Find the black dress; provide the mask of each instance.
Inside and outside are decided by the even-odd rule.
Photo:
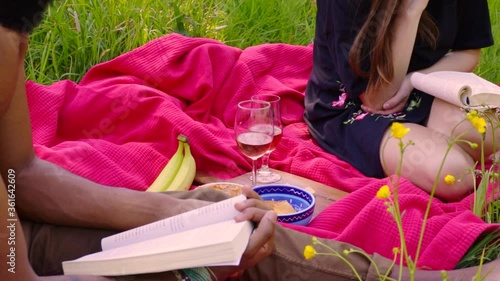
[[[316,32],[314,41],[313,70],[306,90],[305,103],[305,120],[313,137],[322,148],[351,164],[367,176],[380,178],[384,176],[379,154],[379,148],[384,133],[393,121],[424,124],[430,113],[433,97],[418,91],[412,92],[404,112],[389,115],[369,114],[361,110],[359,95],[364,92],[368,81],[355,75],[350,68],[348,61],[348,54],[358,30],[362,25],[370,6],[371,0],[317,0]],[[487,0],[430,0],[427,9],[435,21],[440,31],[436,50],[417,38],[408,72],[430,67],[451,50],[476,49],[493,45]],[[362,69],[367,70],[370,62],[366,59],[362,64]]]

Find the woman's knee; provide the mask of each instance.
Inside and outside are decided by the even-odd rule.
[[[429,166],[428,166],[426,178],[426,185],[430,187],[429,193],[434,185],[436,185],[435,196],[440,199],[447,202],[458,201],[462,199],[473,191],[474,183],[474,169],[475,163],[471,156],[461,149],[457,148],[458,149],[452,149],[445,159],[440,172],[438,176],[438,174],[442,161]],[[450,177],[446,181],[445,178],[449,175]]]

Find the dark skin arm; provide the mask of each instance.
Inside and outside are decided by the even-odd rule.
[[[0,178],[0,222],[9,225],[14,224],[15,229],[4,227],[0,228],[0,253],[2,253],[0,261],[6,265],[10,258],[6,256],[12,252],[15,252],[15,265],[14,269],[15,273],[7,270],[0,271],[0,280],[27,281],[96,281],[131,280],[126,278],[111,278],[96,276],[56,276],[40,277],[35,274],[31,268],[27,255],[27,249],[21,225],[13,204],[17,204],[15,177],[8,176],[16,174],[11,170],[7,172],[7,178],[11,178],[8,187],[4,183]],[[274,231],[276,216],[255,192],[249,188],[245,188],[244,192],[249,199],[236,205],[236,208],[242,212],[242,213],[234,219],[238,221],[250,220],[260,223],[250,238],[249,244],[242,258],[241,264],[236,267],[213,267],[212,270],[220,280],[224,280],[230,275],[236,272],[252,267],[272,252],[274,248]],[[134,277],[133,281],[163,281],[176,280],[173,274],[169,272],[163,273],[144,275]]]
[[[14,208],[17,203],[15,177],[9,177],[9,175],[16,175],[8,171],[7,174],[8,179],[7,186],[1,178],[0,181],[0,226],[0,254],[0,262],[8,267],[2,266],[0,273],[0,280],[27,281],[93,281],[112,281],[111,279],[97,276],[67,276],[39,277],[34,273],[30,265],[27,254],[27,248],[20,221]],[[12,260],[7,255],[16,256]],[[11,261],[15,263],[6,264]]]
[[[0,175],[0,224],[4,226],[0,228],[0,258],[3,264],[7,264],[7,254],[15,249],[15,273],[9,272],[5,266],[0,272],[0,280],[54,280],[108,281],[108,278],[91,276],[68,276],[38,277],[32,270],[28,260],[26,245],[18,214],[31,219],[65,225],[74,225],[103,227],[117,229],[125,229],[149,222],[174,213],[206,204],[186,201],[180,204],[170,197],[157,194],[135,193],[129,190],[114,188],[107,188],[74,175],[50,163],[36,158],[32,148],[31,128],[24,83],[24,57],[28,45],[27,36],[11,31],[0,26],[0,98]],[[174,204],[181,207],[166,212],[165,204]],[[118,216],[119,210],[130,212],[127,216]],[[15,223],[15,231],[7,228],[10,223]],[[15,241],[9,243],[9,237],[15,235]],[[115,220],[112,216],[121,217],[126,219]],[[115,200],[124,205],[110,203]],[[110,204],[106,206],[104,199]]]
[[[17,59],[10,62],[5,67],[17,69],[17,76],[8,78],[12,85],[4,90],[14,92],[10,95],[4,94],[3,102],[10,102],[9,106],[1,106],[5,109],[0,120],[0,173],[6,181],[6,170],[15,169],[17,176],[17,189],[18,211],[21,216],[31,219],[60,225],[77,226],[88,226],[120,230],[131,228],[204,205],[206,203],[194,200],[181,200],[155,193],[136,192],[122,188],[108,188],[75,175],[53,164],[35,157],[32,140],[31,127],[24,83],[24,62],[23,57],[26,51],[27,42],[16,38],[11,31],[2,30],[11,36],[11,42],[4,46],[4,52]],[[1,75],[9,76],[14,76],[6,69]],[[164,206],[178,206],[169,208]]]
[[[177,199],[163,194],[134,191],[123,188],[107,187],[73,174],[49,162],[37,158],[34,153],[31,132],[31,127],[24,82],[24,57],[27,47],[27,37],[0,26],[0,87],[0,173],[2,177],[0,188],[0,222],[7,222],[9,205],[7,188],[4,183],[12,172],[16,174],[15,191],[15,218],[21,217],[57,225],[125,230],[205,205],[210,203],[197,200]],[[250,192],[248,201],[238,207],[243,213],[237,220],[250,219],[260,224],[251,237],[240,266],[236,267],[220,267],[214,270],[221,281],[230,274],[250,267],[271,253],[273,246],[274,222],[276,218],[275,213],[265,208],[257,195]],[[102,281],[113,280],[104,277],[88,276],[62,276],[38,277],[30,267],[27,255],[26,243],[22,234],[21,225],[17,224],[15,233],[17,237],[16,252],[17,257],[16,264],[18,270],[14,276],[8,271],[0,271],[0,280],[28,281],[35,280],[49,280],[54,281],[63,280]],[[134,281],[149,280],[171,280],[172,273],[164,273],[159,275],[147,275],[134,277]],[[0,253],[8,253],[11,249],[6,241],[9,234],[3,227],[0,233]]]

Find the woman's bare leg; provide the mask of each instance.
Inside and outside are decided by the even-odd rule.
[[[482,136],[466,119],[466,114],[464,110],[439,99],[435,99],[432,107],[427,126],[410,123],[404,123],[411,131],[403,138],[404,142],[413,141],[414,145],[408,147],[404,154],[402,170],[402,175],[427,192],[431,192],[439,170],[451,141],[460,135],[460,140],[466,140],[480,145]],[[442,170],[437,180],[436,197],[446,201],[457,201],[467,195],[473,190],[474,182],[473,170],[481,158],[481,148],[472,149],[469,143],[459,142],[452,146],[448,153]],[[399,164],[400,154],[397,139],[389,138],[391,129],[388,129],[384,136],[380,154],[386,175],[394,174]],[[493,128],[489,124],[486,131],[484,153],[486,158],[496,151],[495,143],[500,144],[500,131],[495,134],[495,141],[492,134]],[[448,173],[459,179],[453,186],[447,185],[443,179]],[[383,152],[384,143],[388,138],[388,142]]]
[[[469,193],[473,188],[473,178],[469,172],[475,163],[473,159],[462,147],[453,145],[447,155],[446,153],[449,148],[448,137],[429,128],[417,124],[409,123],[405,123],[406,127],[410,128],[410,132],[403,138],[403,143],[414,142],[414,145],[409,145],[404,152],[401,173],[402,177],[408,179],[417,186],[430,193],[432,189],[441,166],[446,155],[446,160],[443,166],[437,182],[435,196],[440,199],[446,201],[458,201]],[[400,157],[399,140],[394,138],[390,138],[390,128],[385,133],[381,148],[380,158],[384,166],[384,170],[387,175],[395,174],[399,164]],[[443,179],[448,173],[461,180],[451,186],[447,185]],[[387,143],[384,149],[384,143],[387,139]]]
[[[433,103],[430,116],[427,123],[427,127],[443,134],[447,136],[451,136],[453,128],[459,123],[465,119],[466,114],[464,110],[439,99],[435,99]],[[453,137],[456,137],[464,133],[463,138],[479,145],[481,142],[481,135],[477,131],[467,120],[458,126],[453,133]],[[500,132],[496,131],[495,134],[495,141],[493,138],[493,127],[487,122],[488,126],[486,130],[485,141],[485,153],[486,157],[498,150],[500,143]],[[460,146],[475,160],[479,161],[481,156],[481,148],[473,149],[467,144],[461,142]],[[494,117],[494,111],[488,113],[489,119]],[[496,143],[496,147],[494,148],[495,143]]]

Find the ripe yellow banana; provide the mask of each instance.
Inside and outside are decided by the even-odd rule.
[[[184,147],[184,158],[180,167],[174,179],[170,184],[167,189],[167,191],[183,191],[188,190],[191,186],[194,180],[196,172],[196,163],[190,149],[189,143],[187,141],[183,143]]]
[[[162,170],[154,181],[148,188],[146,191],[151,192],[158,192],[165,191],[170,184],[174,179],[176,175],[180,168],[184,158],[184,143],[187,139],[183,136],[180,135],[177,137],[178,141],[178,146],[177,150],[168,162],[166,166]]]

